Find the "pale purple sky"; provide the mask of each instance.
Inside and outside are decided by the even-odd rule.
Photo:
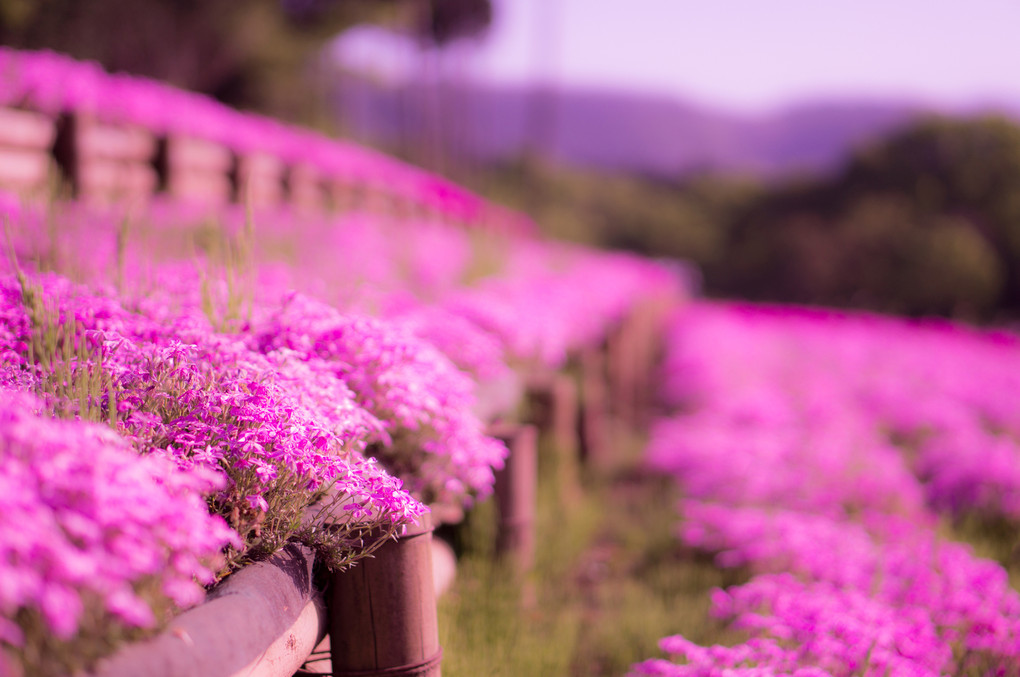
[[[653,0],[494,0],[497,19],[483,42],[458,45],[444,58],[460,72],[485,80],[512,83],[546,81],[667,93],[733,109],[764,109],[799,100],[832,96],[912,98],[957,107],[992,102],[1020,106],[1020,0]],[[409,47],[370,30],[349,36],[343,51],[349,59],[395,76],[409,71],[416,57]]]

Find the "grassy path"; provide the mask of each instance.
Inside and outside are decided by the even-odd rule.
[[[640,441],[624,445],[620,467],[600,477],[584,477],[583,491],[570,500],[551,479],[559,476],[554,453],[541,453],[537,532],[538,548],[535,571],[521,581],[491,558],[495,514],[491,502],[478,507],[454,536],[461,553],[456,585],[440,602],[440,631],[444,654],[443,672],[445,677],[545,675],[623,675],[635,661],[658,655],[657,639],[680,631],[694,641],[712,643],[726,639],[719,625],[707,620],[710,588],[741,582],[742,573],[718,570],[709,559],[681,550],[673,534],[676,521],[674,489],[668,479],[641,472],[637,463]]]
[[[609,472],[583,477],[581,492],[563,492],[561,468],[556,468],[556,455],[545,449],[540,456],[536,567],[523,581],[492,559],[496,512],[491,501],[478,507],[452,535],[460,552],[457,582],[439,602],[440,638],[444,650],[443,673],[445,677],[620,676],[635,662],[660,655],[656,643],[664,636],[680,633],[699,645],[738,643],[744,639],[708,617],[710,589],[740,584],[748,579],[748,571],[718,569],[710,556],[683,549],[675,537],[677,492],[670,479],[641,471],[638,459],[644,441],[634,440],[620,447],[620,466]],[[969,521],[955,525],[944,523],[943,536],[970,543],[978,554],[1004,564],[1015,589],[1020,581],[1020,541],[1014,524]]]

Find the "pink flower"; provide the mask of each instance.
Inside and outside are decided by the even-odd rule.
[[[245,497],[251,509],[261,512],[266,512],[269,508],[268,504],[262,495],[249,495]]]

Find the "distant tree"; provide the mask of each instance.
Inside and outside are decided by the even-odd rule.
[[[1016,317],[1020,312],[1020,127],[1000,117],[969,120],[931,119],[915,123],[858,152],[838,177],[778,188],[763,196],[728,228],[727,255],[705,275],[709,289],[725,294],[768,300],[860,307],[913,315],[959,315],[974,319],[991,319],[1004,313]]]
[[[108,69],[150,77],[214,96],[233,105],[259,109],[288,117],[301,117],[310,90],[309,65],[324,44],[344,29],[360,21],[395,22],[417,26],[428,39],[440,44],[459,35],[484,29],[492,12],[487,0],[285,0],[0,0],[0,43],[18,48],[59,50],[80,59],[95,60]]]
[[[493,16],[491,0],[425,0],[420,11],[417,32],[433,44],[441,47],[459,38],[481,34],[490,26]]]
[[[878,190],[893,191],[910,198],[922,218],[937,215],[954,216],[968,220],[974,229],[999,256],[1005,277],[1002,304],[1014,313],[1020,312],[1020,125],[999,116],[968,119],[933,118],[907,128],[883,141],[861,151],[850,164],[842,180],[843,188],[848,195],[866,194]]]

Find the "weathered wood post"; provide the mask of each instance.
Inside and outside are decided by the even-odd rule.
[[[195,677],[288,677],[297,671],[326,632],[326,611],[321,594],[313,583],[313,555],[309,549],[291,543],[267,561],[248,566],[231,575],[211,592],[206,602],[177,616],[162,633],[152,639],[128,645],[100,662],[93,673],[94,677]]]
[[[144,128],[102,122],[91,116],[75,113],[63,115],[58,124],[58,132],[54,147],[54,157],[70,180],[75,197],[91,203],[108,204],[129,200],[146,202],[155,191],[158,183],[155,165],[157,145],[156,137]]]
[[[301,163],[288,166],[286,173],[287,201],[297,210],[309,213],[321,213],[325,211],[327,199],[326,190],[318,170],[312,165],[305,163]]]
[[[405,534],[382,545],[372,558],[366,558],[350,569],[332,576],[328,598],[330,618],[330,644],[334,675],[348,677],[392,676],[439,677],[442,653],[438,637],[438,625],[432,566],[432,521],[425,514],[419,526],[409,527]]]
[[[51,164],[51,150],[56,134],[56,123],[49,116],[29,111],[0,107],[0,188],[28,197],[43,197],[46,192]]]
[[[611,410],[618,419],[632,426],[637,424],[640,393],[639,357],[636,353],[641,350],[635,326],[636,322],[636,311],[632,311],[612,330],[607,338],[607,370],[609,382]]]
[[[580,435],[581,455],[585,463],[592,468],[604,470],[612,467],[615,442],[612,424],[608,416],[608,391],[605,374],[605,352],[600,348],[586,348],[580,352],[581,382],[581,402],[578,426]]]
[[[365,203],[365,195],[364,186],[352,177],[333,177],[327,184],[328,201],[333,212],[339,214],[344,214],[362,210]]]
[[[252,152],[237,156],[235,183],[236,190],[234,199],[237,203],[254,207],[276,207],[284,201],[284,164],[277,156],[264,152]]]
[[[204,139],[181,135],[173,135],[161,140],[157,161],[157,169],[159,173],[161,186],[172,198],[188,202],[219,206],[230,202],[233,192],[233,183],[231,177],[234,165],[233,153],[226,146]]]
[[[528,407],[528,422],[537,426],[542,433],[548,435],[556,455],[556,480],[562,499],[569,504],[575,503],[581,493],[579,472],[580,458],[580,442],[578,426],[579,416],[578,391],[574,379],[565,374],[545,372],[529,375],[525,384]]]
[[[680,303],[680,299],[672,295],[660,295],[645,299],[637,304],[611,336],[608,345],[608,375],[614,412],[633,428],[638,429],[648,424],[656,394],[655,373],[661,355],[666,316]]]
[[[524,574],[533,568],[536,542],[535,525],[537,490],[537,429],[532,425],[501,423],[490,427],[489,434],[504,441],[510,450],[503,469],[496,472],[494,493],[499,513],[495,548],[497,557],[506,559],[517,573]]]

